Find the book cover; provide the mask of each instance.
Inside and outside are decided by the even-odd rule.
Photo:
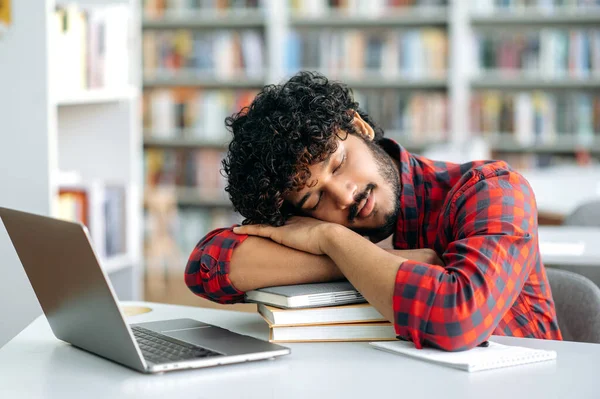
[[[250,302],[262,303],[283,308],[303,308],[333,306],[345,304],[366,302],[362,295],[347,281],[340,282],[318,283],[268,287],[250,291],[246,293],[246,300]]]
[[[374,322],[385,322],[386,320],[374,307],[369,304],[358,304],[318,308],[298,309],[282,309],[262,304],[258,304],[258,311],[269,324],[271,326],[289,326],[312,325],[335,324],[361,323]]]
[[[301,326],[270,326],[269,331],[269,341],[280,343],[323,342],[344,342],[379,341],[388,341],[397,339],[393,325],[387,321],[383,323],[361,323],[339,324],[323,325]]]

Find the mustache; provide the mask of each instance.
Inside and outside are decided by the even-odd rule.
[[[371,183],[366,186],[364,191],[359,194],[355,196],[353,204],[349,208],[348,220],[351,224],[358,215],[358,209],[360,202],[367,198],[369,194],[376,186],[375,184]]]

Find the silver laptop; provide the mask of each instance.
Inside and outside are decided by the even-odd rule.
[[[154,373],[172,370],[199,368],[267,359],[289,354],[291,349],[237,333],[192,319],[177,319],[128,325],[124,319],[111,285],[100,265],[89,238],[87,230],[83,225],[0,207],[0,216],[3,222],[55,336],[77,347],[144,373]]]

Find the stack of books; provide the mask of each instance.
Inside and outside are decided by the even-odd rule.
[[[246,301],[258,303],[258,311],[269,325],[270,332],[269,342],[320,342],[377,341],[396,340],[394,326],[384,318],[375,308],[368,304],[361,294],[348,281],[327,283],[308,284],[270,287],[246,292]]]

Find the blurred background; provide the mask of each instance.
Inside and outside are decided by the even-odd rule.
[[[299,70],[316,70],[350,85],[359,104],[396,140],[410,151],[441,160],[503,159],[530,179],[537,196],[541,225],[561,225],[580,205],[600,198],[600,0],[20,0],[1,0],[0,15],[0,204],[83,222],[89,227],[94,244],[119,298],[215,307],[191,294],[182,280],[187,257],[199,239],[212,229],[241,222],[224,191],[225,181],[219,170],[230,136],[224,127],[224,118],[250,103],[262,85],[281,82]],[[0,252],[13,270],[5,283],[9,290],[30,291],[4,230]]]

